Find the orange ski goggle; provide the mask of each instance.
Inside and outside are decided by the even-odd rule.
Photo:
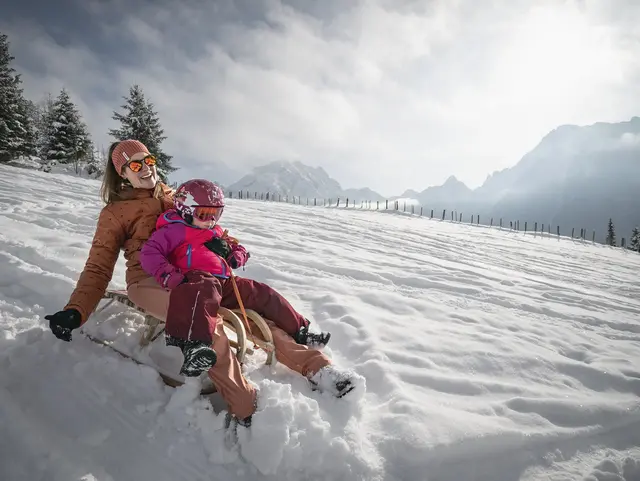
[[[194,209],[194,217],[200,220],[205,222],[213,220],[217,222],[220,218],[222,214],[224,207],[210,206],[195,206]]]
[[[140,171],[143,167],[143,163],[150,167],[156,165],[156,157],[150,154],[141,160],[131,160],[127,165],[130,169],[132,171],[136,173]]]

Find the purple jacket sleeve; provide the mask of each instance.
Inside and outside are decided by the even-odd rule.
[[[171,290],[180,284],[184,279],[183,274],[174,266],[169,261],[169,256],[172,251],[179,246],[185,237],[185,226],[179,223],[166,225],[155,231],[144,244],[140,253],[140,260],[141,266],[145,272],[154,277],[159,284],[167,289]]]
[[[244,266],[248,260],[250,255],[242,245],[234,243],[231,243],[231,251],[226,260],[232,268],[238,268]]]

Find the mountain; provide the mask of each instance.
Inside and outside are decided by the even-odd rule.
[[[459,209],[467,203],[471,199],[473,191],[460,181],[454,176],[450,176],[442,185],[429,187],[419,193],[410,190],[404,193],[402,197],[408,197],[415,198],[421,205],[430,207],[436,210],[447,209]]]
[[[477,206],[490,207],[493,215],[512,218],[534,222],[561,226],[561,233],[570,234],[573,227],[578,234],[581,228],[586,228],[590,239],[592,231],[596,230],[596,239],[603,242],[608,219],[612,218],[620,236],[628,238],[633,227],[640,224],[640,206],[637,201],[640,187],[640,117],[633,117],[630,121],[615,123],[598,123],[588,126],[564,125],[552,131],[514,167],[492,175],[474,193]]]
[[[278,161],[254,168],[252,172],[231,185],[227,186],[226,190],[235,194],[240,191],[249,192],[270,193],[308,198],[323,198],[327,199],[340,197],[358,201],[365,200],[382,200],[383,197],[367,188],[361,189],[348,189],[344,190],[336,180],[330,177],[322,167],[310,167],[298,161],[293,162]]]
[[[386,198],[374,191],[369,188],[361,188],[359,189],[351,188],[343,190],[341,197],[352,199],[358,201],[366,200],[367,201],[382,201],[386,199]]]
[[[590,240],[595,229],[597,241],[605,241],[607,221],[612,218],[619,237],[628,237],[634,226],[640,225],[640,206],[638,202],[640,183],[640,117],[634,117],[628,121],[616,123],[597,123],[587,126],[563,125],[550,132],[514,166],[491,174],[479,188],[472,190],[451,176],[442,186],[427,188],[416,196],[422,205],[439,210],[444,209],[464,212],[464,222],[472,215],[480,215],[484,223],[492,216],[497,224],[502,217],[506,225],[511,220],[519,220],[522,229],[526,220],[531,227],[535,223],[555,226],[559,225],[561,234],[569,236],[574,227],[577,236],[582,228],[586,229]]]

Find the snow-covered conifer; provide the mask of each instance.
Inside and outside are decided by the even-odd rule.
[[[77,171],[80,161],[86,160],[91,153],[93,148],[90,136],[78,110],[71,100],[67,91],[63,88],[49,110],[45,120],[42,156],[49,161],[54,160],[60,163],[74,163]]]
[[[178,170],[171,165],[172,157],[161,150],[160,144],[166,139],[164,131],[161,127],[158,115],[154,110],[154,105],[146,100],[142,90],[139,85],[134,85],[130,88],[129,97],[123,97],[126,102],[122,107],[125,113],[114,112],[113,119],[119,121],[122,125],[117,129],[110,129],[109,134],[118,140],[134,139],[143,143],[158,160],[157,169],[162,180],[166,182],[168,173]]]
[[[9,49],[10,45],[7,34],[0,34],[0,162],[6,162],[20,156],[27,156],[35,154],[35,137],[29,113],[30,103],[23,97],[22,80],[11,65],[14,57],[10,55]]]

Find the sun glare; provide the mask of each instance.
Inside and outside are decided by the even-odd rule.
[[[530,12],[529,16],[517,29],[513,38],[500,61],[499,71],[501,76],[499,83],[506,91],[517,96],[526,95],[528,100],[568,100],[580,97],[598,84],[614,79],[619,71],[618,56],[611,46],[607,31],[589,24],[587,18],[575,9],[552,8],[538,8]]]

